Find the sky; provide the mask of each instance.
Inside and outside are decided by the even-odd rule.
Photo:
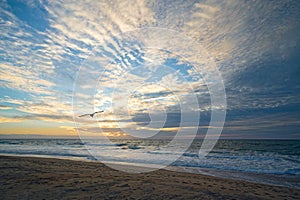
[[[300,139],[300,4],[298,0],[274,1],[229,1],[214,0],[210,1],[182,0],[130,0],[99,1],[87,0],[78,1],[14,0],[0,1],[0,135],[9,135],[78,136],[78,134],[99,135],[115,137],[147,137],[157,135],[161,137],[173,137],[180,129],[187,138],[191,132],[196,132],[198,138],[204,137],[208,130],[212,130],[211,135],[218,134],[222,129],[221,138],[250,139],[260,138],[283,139]],[[77,116],[99,110],[105,111],[93,118]]]

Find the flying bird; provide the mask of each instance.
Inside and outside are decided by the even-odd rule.
[[[90,114],[86,114],[78,116],[78,117],[82,117],[89,116],[93,118],[95,114],[101,113],[105,111],[102,110],[100,111],[98,111]]]

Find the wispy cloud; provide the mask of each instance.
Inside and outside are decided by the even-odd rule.
[[[0,110],[8,110],[12,108],[13,107],[2,105],[0,105]]]
[[[198,111],[207,112],[211,110],[208,84],[215,84],[218,80],[211,72],[219,68],[226,88],[228,109],[234,112],[240,112],[241,116],[247,115],[246,110],[267,110],[299,105],[298,55],[299,47],[299,4],[293,0],[276,2],[258,1],[245,2],[239,1],[147,1],[140,0],[132,1],[117,0],[113,2],[88,0],[90,1],[50,1],[22,2],[23,8],[13,2],[1,2],[0,11],[1,28],[0,43],[0,92],[4,95],[0,97],[1,123],[20,122],[26,120],[36,120],[63,123],[71,123],[73,118],[72,97],[73,85],[75,81],[80,82],[80,90],[76,94],[81,103],[75,113],[86,113],[99,109],[106,109],[100,120],[112,120],[101,125],[112,130],[105,130],[108,135],[109,131],[121,134],[112,121],[117,121],[128,127],[133,126],[132,120],[143,114],[150,112],[158,114],[162,111],[169,113],[180,113],[180,103],[188,104],[192,99],[192,95],[196,96],[199,104]],[[97,65],[87,67],[91,59],[100,55]],[[141,30],[153,27],[162,29],[153,29],[146,34],[136,34]],[[85,123],[95,126],[95,122],[88,119],[79,119]],[[85,72],[85,76],[76,78],[76,74],[80,69]],[[98,83],[90,81],[91,76],[99,75]],[[185,112],[193,112],[194,108],[186,106]],[[173,35],[185,36],[180,39],[172,40]],[[111,106],[113,102],[118,113],[114,113]],[[23,15],[18,14],[18,9],[28,14]],[[197,65],[201,74],[192,68]],[[72,130],[67,126],[61,126],[61,129]],[[204,48],[190,48],[200,44]],[[125,104],[131,112],[124,110]],[[31,18],[38,14],[39,19]],[[172,119],[179,120],[178,116]]]

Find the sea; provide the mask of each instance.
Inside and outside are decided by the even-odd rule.
[[[0,155],[7,155],[28,156],[39,157],[47,157],[63,159],[81,160],[82,161],[112,163],[128,165],[136,165],[145,167],[159,165],[175,155],[179,158],[171,162],[164,168],[168,170],[204,174],[218,177],[234,179],[266,184],[282,186],[300,189],[300,140],[219,140],[213,149],[205,156],[199,156],[198,152],[202,144],[203,140],[199,139],[195,139],[188,149],[184,152],[170,151],[164,151],[163,147],[170,141],[159,139],[114,139],[107,143],[96,141],[98,140],[87,140],[83,141],[79,139],[46,138],[23,139],[0,139]],[[95,157],[94,152],[98,152],[102,156]],[[89,151],[93,148],[93,152]]]

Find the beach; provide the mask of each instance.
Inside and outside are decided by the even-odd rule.
[[[243,181],[220,178],[204,175],[163,170],[159,170],[147,173],[133,174],[118,171],[110,168],[99,162],[87,162],[49,158],[0,156],[0,199],[297,199],[300,195],[300,190],[298,189],[260,184]]]

